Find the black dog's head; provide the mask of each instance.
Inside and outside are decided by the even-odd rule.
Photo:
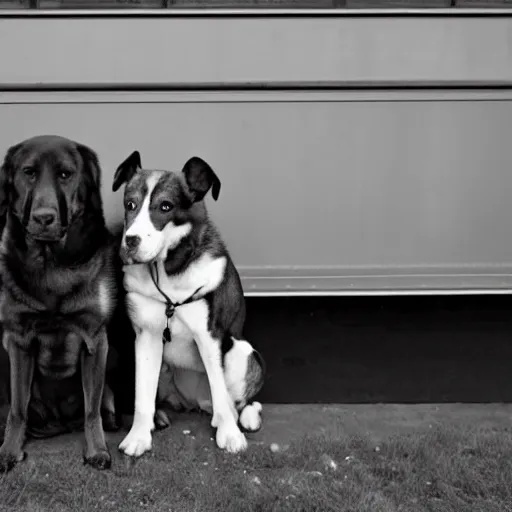
[[[8,209],[22,225],[27,236],[39,242],[59,242],[64,238],[70,225],[86,211],[102,211],[100,192],[100,169],[96,154],[88,147],[59,136],[38,136],[26,140],[10,148],[7,152],[0,173],[0,230],[4,227]]]
[[[118,167],[114,177],[113,190],[117,191],[123,183],[127,183],[125,188],[124,199],[125,218],[123,239],[121,249],[121,256],[126,263],[134,262],[145,263],[158,259],[165,259],[169,250],[174,248],[191,233],[192,229],[206,219],[206,210],[202,201],[211,187],[213,199],[217,200],[220,192],[221,182],[209,165],[199,157],[193,157],[186,162],[181,173],[167,171],[142,169],[139,152],[135,151]]]

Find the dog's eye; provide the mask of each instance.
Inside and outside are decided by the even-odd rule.
[[[126,204],[126,209],[130,211],[132,211],[136,209],[136,203],[133,201],[128,201]]]
[[[169,212],[172,208],[172,204],[168,201],[163,201],[160,205],[160,210],[163,212]]]
[[[35,169],[30,167],[25,167],[27,168],[23,168],[23,173],[29,178],[34,178],[36,173]]]
[[[59,171],[58,175],[61,180],[66,180],[70,178],[72,174],[70,171],[64,170],[60,170],[62,171]]]

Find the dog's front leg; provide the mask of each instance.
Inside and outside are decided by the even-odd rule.
[[[247,449],[247,441],[244,435],[240,430],[237,423],[238,417],[233,401],[229,395],[225,380],[222,364],[221,344],[220,339],[214,338],[207,325],[208,311],[204,302],[198,302],[182,307],[178,313],[181,319],[189,328],[192,332],[205,368],[211,390],[213,414],[211,425],[217,429],[216,440],[218,447],[234,453]]]
[[[216,436],[216,440],[218,447],[233,453],[244,451],[247,447],[247,441],[244,435],[240,430],[237,423],[238,415],[235,408],[226,386],[221,360],[221,345],[220,340],[214,338],[206,331],[201,331],[196,333],[196,342],[204,364],[211,390],[213,415],[211,425],[217,429]]]
[[[33,355],[30,351],[21,347],[12,333],[5,333],[4,345],[7,349],[10,363],[10,375],[11,403],[5,430],[4,442],[0,448],[0,472],[6,472],[12,469],[16,463],[22,461],[25,456],[23,449],[27,424],[27,413],[30,397],[35,363]]]
[[[137,334],[135,345],[135,410],[133,423],[129,433],[121,443],[118,448],[127,455],[137,457],[150,450],[152,445],[151,433],[154,428],[154,420],[156,399],[159,376],[162,363],[163,345],[160,337],[144,330]]]
[[[101,415],[101,408],[105,379],[106,365],[108,350],[108,343],[105,329],[101,328],[97,338],[97,343],[91,353],[83,349],[81,356],[82,383],[84,395],[85,415],[84,428],[86,447],[85,458],[85,462],[97,469],[108,469],[111,465],[111,457],[106,444]]]

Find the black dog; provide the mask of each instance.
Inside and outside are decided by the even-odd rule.
[[[63,427],[48,428],[48,417],[67,416],[82,423],[86,440],[85,461],[98,469],[108,468],[112,462],[105,440],[101,414],[102,400],[107,412],[103,422],[106,428],[116,428],[112,391],[104,385],[108,350],[107,328],[114,314],[119,297],[118,248],[114,238],[105,225],[100,189],[101,172],[96,154],[85,146],[58,136],[42,136],[29,139],[8,149],[0,175],[0,227],[3,231],[1,254],[3,343],[10,359],[10,409],[3,443],[0,449],[0,471],[7,471],[24,458],[23,446],[26,433],[42,436],[59,433]],[[49,382],[64,379],[66,384],[58,386],[63,396],[57,397],[55,389],[45,397]],[[75,393],[68,382],[81,380],[82,395]]]

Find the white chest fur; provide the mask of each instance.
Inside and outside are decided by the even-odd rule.
[[[124,285],[128,295],[127,297],[131,320],[137,328],[161,333],[166,324],[165,307],[165,299],[157,289],[151,277],[148,264],[134,264],[124,266]],[[223,280],[226,264],[226,257],[214,258],[206,253],[194,262],[181,274],[170,276],[166,274],[163,261],[157,261],[158,279],[159,288],[175,303],[180,303],[187,300],[199,289],[198,294],[202,296],[216,289]],[[184,327],[179,325],[175,316],[171,325],[173,337],[180,334]]]

